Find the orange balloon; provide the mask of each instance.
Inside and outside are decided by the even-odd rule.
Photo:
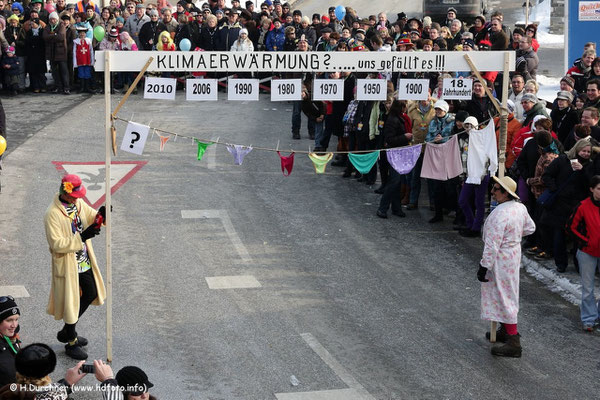
[[[2,155],[6,149],[7,145],[5,138],[2,136],[0,136],[0,155]]]

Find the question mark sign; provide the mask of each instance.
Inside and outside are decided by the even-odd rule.
[[[131,143],[129,147],[132,148],[134,147],[134,143],[139,140],[140,140],[140,134],[137,132],[131,132],[131,134],[137,136],[131,140]]]

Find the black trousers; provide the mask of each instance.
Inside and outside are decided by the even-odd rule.
[[[90,269],[82,273],[79,273],[79,283],[81,294],[80,300],[79,315],[79,319],[97,296],[97,290],[93,274],[92,269]],[[76,327],[76,323],[74,324],[65,324],[64,329],[67,333],[70,340],[74,340],[77,336]]]

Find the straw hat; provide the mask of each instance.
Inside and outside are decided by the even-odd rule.
[[[493,176],[493,180],[497,183],[512,196],[516,199],[520,199],[518,195],[515,192],[517,188],[517,185],[513,179],[507,176],[500,178]]]

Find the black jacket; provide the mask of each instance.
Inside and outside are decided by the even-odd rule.
[[[403,146],[407,145],[409,142],[405,135],[406,131],[405,122],[401,116],[389,114],[386,120],[383,131],[385,144],[386,148],[391,148]]]
[[[558,109],[558,107],[554,107],[550,114],[550,117],[552,121],[552,129],[556,134],[560,142],[564,144],[564,143],[574,126],[579,123],[579,118],[576,110],[575,110],[570,107],[568,107],[562,110]]]
[[[166,26],[160,21],[154,22],[151,21],[144,23],[140,30],[139,35],[140,44],[143,46],[142,50],[151,50],[155,49],[158,42],[160,33],[167,30]],[[152,40],[152,43],[149,42]]]
[[[566,154],[562,154],[551,163],[546,169],[542,177],[545,186],[551,191],[556,191],[564,185],[564,186],[556,196],[556,199],[552,205],[544,210],[541,220],[542,224],[557,228],[564,228],[569,217],[579,202],[589,196],[589,180],[593,167],[591,161],[584,165],[583,169],[578,171],[572,171],[571,163]]]
[[[9,383],[12,383],[16,381],[16,377],[15,360],[16,355],[13,351],[9,346],[5,339],[0,334],[0,387]],[[18,350],[18,344],[17,346],[17,352]]]
[[[200,32],[199,39],[199,47],[206,51],[213,51],[217,50],[216,45],[216,38],[218,29],[216,26],[215,28],[203,27]]]

